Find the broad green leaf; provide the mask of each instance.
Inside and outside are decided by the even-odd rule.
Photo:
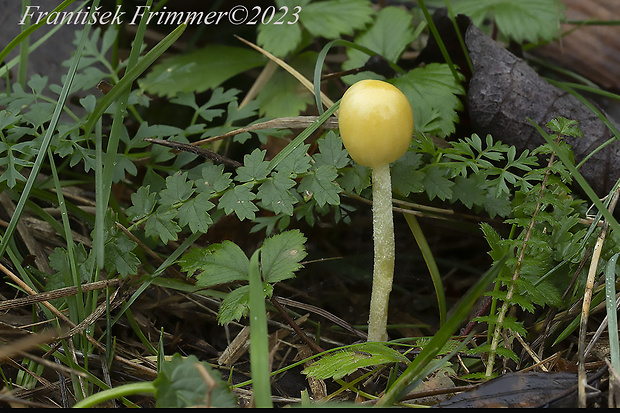
[[[178,172],[172,175],[171,175],[166,178],[166,188],[160,191],[160,196],[159,203],[163,205],[170,205],[187,200],[193,192],[193,186],[192,182],[187,180],[187,172]]]
[[[240,247],[231,241],[226,240],[221,243],[212,245],[204,249],[192,249],[179,260],[179,264],[182,270],[192,275],[195,271],[201,271],[197,276],[197,285],[204,287],[209,287],[220,284],[238,281],[247,281],[248,273],[249,261],[246,255]]]
[[[302,42],[302,28],[299,23],[293,24],[285,24],[259,24],[257,30],[257,44],[267,51],[279,58],[283,58],[288,54],[296,49]],[[274,16],[273,21],[277,21],[283,17],[287,18],[292,10],[292,8],[285,13],[284,11],[278,13]]]
[[[349,163],[349,159],[347,151],[343,147],[342,139],[337,136],[335,132],[329,131],[324,138],[318,141],[319,153],[316,153],[313,157],[317,166],[324,165],[331,165],[339,169],[344,167]]]
[[[156,204],[156,193],[150,193],[150,185],[139,187],[136,192],[131,195],[132,205],[126,211],[128,219],[134,221],[147,216],[152,212]]]
[[[401,90],[408,98],[412,107],[415,131],[437,135],[441,137],[449,135],[455,131],[455,124],[458,120],[457,111],[464,109],[457,95],[461,95],[465,93],[463,86],[456,82],[447,64],[432,63],[424,67],[414,69],[393,80],[393,84]]]
[[[302,373],[312,378],[325,380],[331,378],[335,380],[341,379],[345,376],[353,373],[360,368],[391,363],[409,363],[408,359],[397,351],[384,344],[380,343],[369,342],[362,345],[356,346],[333,352],[323,357],[303,370]]]
[[[222,380],[221,374],[206,362],[202,362],[194,355],[184,357],[176,352],[169,361],[164,361],[161,365],[157,377],[153,383],[156,389],[155,395],[157,400],[156,404],[158,408],[180,408],[201,407],[232,408],[238,406],[236,398],[226,381]],[[197,368],[199,363],[207,372],[212,381],[206,381]]]
[[[193,232],[199,232],[206,233],[208,229],[213,222],[208,212],[210,210],[216,205],[209,201],[209,194],[201,193],[195,197],[184,203],[178,210],[178,217],[179,225],[182,226],[189,225],[190,230]]]
[[[174,210],[169,210],[160,207],[154,214],[150,215],[145,224],[145,234],[150,237],[155,238],[160,238],[165,245],[169,240],[176,241],[178,238],[177,234],[181,231],[181,229],[174,220],[178,211]]]
[[[332,39],[338,38],[342,35],[349,35],[353,34],[354,30],[362,28],[371,21],[374,12],[369,1],[365,0],[329,0],[313,2],[305,6],[300,14],[300,20],[308,31],[315,37],[321,37]]]
[[[288,191],[296,185],[295,181],[289,178],[287,174],[279,172],[263,182],[258,189],[257,196],[261,201],[264,206],[272,211],[276,214],[282,213],[291,216],[293,215],[294,205],[298,200]]]
[[[306,240],[302,233],[297,230],[290,230],[273,236],[265,240],[261,250],[261,266],[264,280],[271,283],[275,283],[294,276],[294,272],[302,267],[300,261],[307,255],[304,244]]]
[[[506,36],[518,42],[527,41],[536,43],[541,40],[548,41],[557,37],[560,29],[560,21],[564,16],[562,2],[555,0],[460,0],[452,2],[454,14],[465,14],[472,18],[474,24],[479,25],[487,18],[492,16],[500,32]]]
[[[340,201],[339,193],[343,191],[334,181],[337,177],[337,171],[332,165],[322,165],[315,170],[304,177],[298,187],[298,191],[306,198],[314,198],[319,206],[323,206],[326,204],[335,205],[339,205]]]
[[[414,30],[411,13],[399,7],[388,6],[381,10],[377,15],[371,27],[366,31],[356,36],[355,43],[359,45],[364,46],[380,55],[389,61],[395,63],[406,48],[414,39]],[[343,63],[343,70],[348,70],[363,66],[370,57],[366,54],[356,49],[349,48],[347,51],[348,60]],[[343,79],[348,83],[352,83],[363,78],[383,78],[379,75],[368,72],[353,76],[347,76]]]
[[[264,58],[258,53],[250,49],[220,45],[211,45],[207,47],[188,54],[171,57],[154,66],[141,82],[139,81],[140,87],[150,93],[171,97],[181,92],[193,92],[198,93],[215,88],[227,80],[250,69],[261,66],[265,63]]]
[[[256,195],[245,186],[237,185],[232,189],[225,192],[221,197],[219,201],[219,208],[224,210],[226,214],[230,214],[234,212],[240,220],[248,219],[251,220],[255,218],[255,213],[259,210],[252,201],[256,198]]]
[[[437,197],[443,200],[451,199],[452,193],[452,188],[454,183],[445,177],[446,173],[446,168],[439,166],[433,166],[426,170],[423,183],[425,190],[428,195],[430,200],[432,200]]]
[[[313,95],[295,78],[289,73],[281,68],[278,68],[257,95],[256,100],[260,105],[259,111],[260,115],[269,118],[273,118],[293,116],[298,116],[308,105],[314,102]],[[292,58],[288,63],[303,75],[311,79],[317,55],[315,52],[304,52]]]
[[[237,175],[235,179],[240,182],[260,181],[265,179],[269,172],[269,162],[264,160],[266,152],[266,150],[261,150],[257,148],[251,153],[244,156],[243,166],[237,167]]]

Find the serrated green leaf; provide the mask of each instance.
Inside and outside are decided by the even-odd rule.
[[[219,208],[224,210],[226,214],[230,214],[234,212],[240,220],[248,219],[251,220],[255,218],[255,212],[259,211],[252,201],[257,197],[249,188],[241,185],[238,185],[227,191],[220,197],[219,204]]]
[[[264,65],[265,61],[262,55],[251,49],[214,44],[207,47],[188,54],[180,55],[168,58],[152,67],[151,71],[139,83],[140,87],[144,90],[154,94],[171,97],[176,95],[180,92],[193,92],[198,93],[215,88],[227,80],[250,69]]]
[[[484,175],[473,175],[469,177],[457,176],[454,181],[455,185],[452,189],[452,202],[459,201],[468,208],[472,208],[473,205],[483,205],[486,198],[486,192],[483,188],[484,180]]]
[[[209,201],[209,194],[201,193],[195,197],[184,203],[178,210],[178,221],[180,226],[189,225],[191,231],[206,233],[208,229],[213,222],[208,212],[210,210],[216,205]]]
[[[339,169],[340,169],[347,165],[349,162],[348,152],[344,149],[342,141],[335,132],[329,131],[326,136],[318,141],[319,153],[316,153],[313,157],[317,166],[324,165],[331,165]]]
[[[154,214],[150,215],[145,224],[145,235],[154,238],[159,238],[165,244],[169,241],[176,241],[178,238],[178,233],[181,229],[174,220],[177,214],[177,210],[170,210],[160,207]]]
[[[384,344],[370,342],[362,345],[337,351],[326,355],[303,370],[302,373],[312,378],[324,380],[330,378],[338,380],[352,373],[361,368],[391,363],[409,363],[408,359],[397,351]]]
[[[300,231],[296,230],[290,230],[273,236],[265,240],[261,250],[261,267],[264,280],[271,283],[278,282],[293,277],[295,272],[303,266],[299,263],[307,254],[304,246],[306,239]]]
[[[204,287],[209,287],[230,282],[247,281],[248,277],[249,260],[241,248],[233,242],[226,240],[221,243],[212,245],[204,249],[192,249],[179,260],[179,264],[182,270],[192,275],[195,271],[201,271],[197,276],[197,285]]]
[[[393,164],[391,174],[394,191],[405,197],[409,196],[410,193],[418,193],[424,191],[424,173],[419,170],[422,164],[422,154],[411,151],[408,151]]]
[[[414,127],[417,132],[433,134],[442,137],[455,132],[455,124],[458,120],[457,111],[464,109],[458,95],[463,95],[465,91],[461,83],[457,83],[448,65],[444,64],[432,63],[426,66],[414,69],[391,82],[406,95],[410,102],[415,120]]]
[[[227,294],[227,296],[223,299],[218,312],[218,323],[222,325],[230,323],[234,321],[238,321],[242,318],[247,316],[249,312],[249,296],[250,290],[248,284],[243,286],[239,287]],[[266,297],[270,297],[273,293],[273,286],[268,283],[263,283],[263,289]]]
[[[310,144],[302,144],[294,149],[275,167],[276,171],[285,173],[295,177],[296,175],[306,173],[310,169],[311,163],[311,157],[306,154]]]
[[[355,193],[360,194],[362,190],[368,188],[371,184],[371,172],[370,168],[354,163],[350,166],[339,171],[341,175],[337,181],[345,192]]]
[[[439,166],[431,166],[426,171],[423,182],[425,190],[428,195],[430,200],[432,200],[437,197],[443,200],[450,199],[452,195],[452,188],[455,183],[446,178],[446,168]]]
[[[221,374],[207,363],[199,361],[197,357],[193,355],[184,358],[176,352],[169,361],[164,361],[160,367],[157,378],[153,381],[158,408],[178,408],[203,407],[230,408],[238,406],[236,398],[226,381],[222,380]],[[211,381],[205,380],[196,367],[199,363],[210,375]]]
[[[338,38],[342,35],[351,35],[354,31],[363,27],[370,22],[374,13],[370,2],[366,0],[328,0],[314,2],[305,6],[300,14],[300,20],[308,31],[315,37],[321,37],[332,39]]]
[[[224,165],[216,165],[207,163],[203,165],[202,172],[202,180],[196,180],[195,182],[198,192],[209,194],[225,191],[233,181],[229,178],[232,174],[227,172],[223,173]]]
[[[269,162],[264,160],[266,152],[266,150],[261,150],[257,148],[250,154],[245,154],[243,165],[237,168],[237,175],[234,179],[240,182],[261,181],[266,178],[269,172]]]
[[[133,252],[133,250],[137,245],[134,241],[130,240],[124,233],[117,233],[113,238],[105,243],[105,248],[104,267],[108,273],[118,272],[123,277],[137,274],[138,268],[141,262]]]
[[[560,22],[564,17],[562,4],[556,0],[523,0],[519,1],[505,0],[462,0],[453,3],[454,14],[465,14],[472,18],[474,24],[479,25],[491,15],[494,19],[500,32],[510,38],[518,42],[527,41],[536,43],[541,40],[552,40],[558,36],[560,28]]]
[[[265,206],[276,214],[281,214],[281,213],[292,216],[294,209],[294,204],[297,203],[297,199],[288,191],[295,186],[296,182],[289,178],[287,174],[281,173],[277,173],[265,180],[260,186],[257,193],[257,196]]]
[[[192,182],[187,180],[187,172],[178,172],[166,178],[166,188],[159,192],[160,196],[159,201],[160,205],[170,205],[187,200],[193,192],[193,186]]]
[[[322,165],[304,177],[298,187],[298,191],[306,198],[314,198],[319,206],[323,206],[326,204],[335,205],[339,205],[340,201],[339,193],[343,191],[334,181],[337,177],[337,171],[332,165]]]

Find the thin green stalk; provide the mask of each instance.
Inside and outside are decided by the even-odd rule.
[[[60,180],[58,176],[52,152],[48,148],[48,155],[51,172],[55,186],[58,203],[61,215],[68,259],[70,268],[70,273],[65,281],[66,286],[78,286],[78,293],[72,296],[66,298],[69,308],[69,316],[76,324],[80,322],[85,318],[83,297],[81,289],[81,279],[79,274],[75,257],[74,243],[67,209]]]
[[[107,401],[140,394],[155,394],[156,389],[152,381],[147,382],[139,382],[131,383],[98,392],[80,401],[73,406],[75,408],[91,408]]]
[[[458,83],[460,83],[460,79],[456,67],[452,61],[443,41],[433,21],[431,16],[428,11],[423,0],[418,0],[418,3],[422,11],[426,21],[437,44],[456,81]]]
[[[447,315],[446,300],[440,273],[431,250],[419,224],[414,215],[408,214],[403,214],[415,239],[422,254],[430,274],[435,290],[437,298],[440,317],[440,324],[443,325],[445,323]]]
[[[249,300],[250,322],[250,360],[254,402],[256,408],[272,408],[270,372],[268,335],[265,300],[264,286],[261,275],[259,265],[259,254],[260,250],[255,251],[250,260],[249,275]]]
[[[127,104],[131,90],[132,82],[129,82],[125,90],[121,93],[116,102],[116,110],[110,132],[107,148],[105,152],[103,166],[103,171],[99,173],[99,180],[96,181],[96,214],[95,237],[94,243],[97,265],[97,269],[103,268],[104,258],[104,235],[105,231],[104,224],[106,211],[109,201],[110,193],[116,168],[116,160],[118,148],[122,133]],[[135,67],[138,61],[146,27],[146,23],[147,19],[145,14],[141,20],[132,46],[126,70],[129,71]],[[97,149],[98,162],[100,162],[101,152],[101,148],[98,144]],[[150,8],[152,4],[152,0],[148,0],[145,6]]]
[[[30,39],[28,35],[21,44],[19,57],[20,59],[18,75],[18,82],[24,90],[26,87],[27,77],[28,61],[29,53]],[[30,0],[22,0],[22,15],[24,15],[25,11],[30,4]],[[30,17],[27,17],[25,21],[25,25],[22,26],[22,34],[30,24]]]
[[[607,324],[610,352],[611,366],[616,372],[620,372],[620,346],[618,328],[616,294],[615,284],[616,282],[616,274],[615,267],[620,253],[616,253],[607,263],[605,274],[606,298]]]

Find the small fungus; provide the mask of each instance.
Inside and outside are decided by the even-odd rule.
[[[387,329],[388,303],[393,281],[395,254],[394,229],[392,207],[392,191],[389,165],[403,155],[409,147],[413,133],[414,123],[412,110],[408,99],[398,88],[387,82],[375,80],[362,80],[351,86],[341,99],[338,116],[340,133],[345,147],[353,160],[359,164],[372,168],[372,180],[374,263],[372,291],[368,326],[368,341],[384,341],[388,340]]]

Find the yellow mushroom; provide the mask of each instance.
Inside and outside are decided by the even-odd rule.
[[[412,110],[408,99],[399,89],[387,82],[375,80],[362,80],[351,86],[341,99],[338,116],[340,133],[345,147],[354,161],[361,165],[371,167],[372,173],[373,225],[374,260],[372,291],[368,330],[368,341],[387,341],[387,322],[389,295],[392,288],[395,254],[391,180],[389,164],[402,156],[408,149],[412,138],[414,125]]]

